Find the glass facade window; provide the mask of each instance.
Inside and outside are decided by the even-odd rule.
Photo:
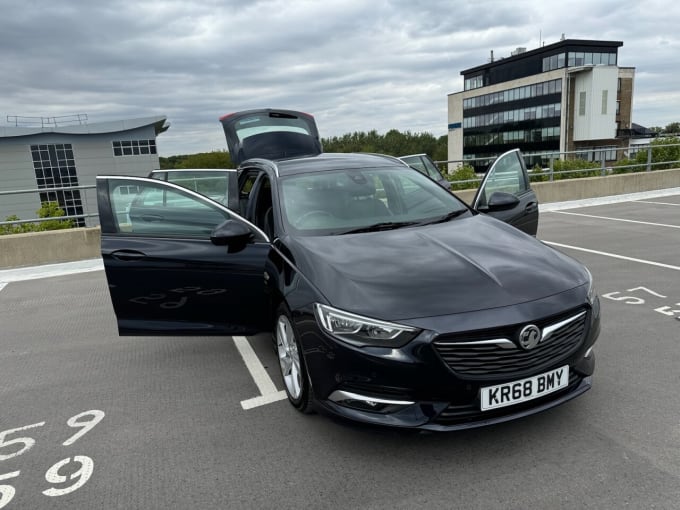
[[[556,79],[531,85],[509,89],[504,91],[481,95],[469,98],[463,99],[463,109],[467,109],[515,101],[517,100],[541,96],[550,94],[561,93],[562,89],[562,79]]]
[[[464,90],[470,90],[478,88],[483,87],[483,77],[482,75],[478,75],[470,78],[465,79],[464,86]]]
[[[521,108],[522,109],[509,110],[474,116],[465,117],[463,121],[463,128],[475,128],[507,123],[512,122],[518,122],[526,120],[560,117],[561,113],[561,103],[553,103],[551,104],[543,105]]]
[[[586,65],[616,65],[617,61],[617,53],[587,52],[569,52],[567,56],[567,66],[570,67]],[[545,66],[545,58],[544,60],[544,68]]]
[[[586,112],[586,93],[585,91],[581,91],[580,93],[579,91],[579,116],[584,116]]]
[[[606,116],[607,112],[608,92],[608,90],[602,90],[601,107],[601,113]]]
[[[498,145],[520,143],[551,141],[559,140],[560,134],[560,130],[559,126],[520,130],[502,131],[491,133],[476,134],[464,136],[464,147],[482,147],[490,145]]]
[[[38,189],[55,188],[66,188],[78,186],[78,182],[72,144],[47,144],[43,145],[30,145]],[[76,216],[84,214],[82,204],[80,190],[72,190],[62,189],[62,190],[40,193],[40,202],[57,202],[67,216]],[[85,226],[84,218],[78,218],[73,221],[78,226]]]
[[[616,160],[617,146],[604,146],[602,147],[595,147],[591,150],[579,151],[577,155],[578,158],[592,162],[602,161],[604,156],[605,161],[612,161]]]
[[[113,152],[114,156],[128,156],[139,155],[156,154],[157,152],[155,140],[129,140],[125,141],[113,141],[112,144]]]

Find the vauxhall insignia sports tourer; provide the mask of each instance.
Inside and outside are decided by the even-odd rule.
[[[295,111],[263,109],[230,114],[221,119],[235,170],[156,171],[148,178],[101,175],[97,180],[102,254],[120,335],[248,335],[271,331],[281,369],[282,383],[291,404],[303,413],[316,409],[360,422],[435,430],[450,430],[497,423],[538,412],[572,399],[590,388],[594,365],[593,345],[600,331],[600,309],[590,273],[580,263],[537,240],[538,206],[521,154],[516,150],[503,154],[491,165],[470,207],[434,181],[395,158],[376,155],[323,153],[314,117]]]

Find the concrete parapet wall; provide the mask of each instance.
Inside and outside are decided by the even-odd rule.
[[[91,259],[100,257],[100,231],[98,227],[94,227],[8,235],[0,235],[0,268],[8,268]],[[540,203],[558,202],[680,187],[680,169],[673,169],[639,173],[535,183],[531,186],[536,192]],[[459,197],[469,204],[474,199],[475,189],[455,192]]]
[[[603,177],[593,177],[578,179],[570,179],[551,182],[544,182],[532,183],[532,187],[535,191],[540,203],[545,203],[592,198],[671,188],[680,186],[680,169],[673,169],[669,170],[658,170],[651,172],[645,172],[614,175]]]
[[[100,257],[100,227],[89,227],[18,234],[0,235],[0,268],[7,268],[38,265],[89,259]]]

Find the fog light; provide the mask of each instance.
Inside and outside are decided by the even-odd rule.
[[[592,353],[594,346],[591,346],[586,352],[584,355],[584,359],[585,357],[586,359],[590,357]]]
[[[329,396],[329,400],[339,405],[350,408],[359,410],[385,414],[395,412],[414,404],[416,402],[410,401],[406,401],[387,399],[365,396],[358,394],[341,390],[336,390]]]

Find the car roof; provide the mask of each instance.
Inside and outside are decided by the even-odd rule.
[[[337,170],[348,169],[391,167],[404,168],[406,165],[389,156],[373,154],[355,153],[323,153],[319,155],[271,161],[273,160],[249,160],[252,162],[260,161],[265,162],[275,167],[278,175],[283,176],[307,173],[312,173]],[[248,166],[249,161],[245,161],[241,166],[242,168]]]

